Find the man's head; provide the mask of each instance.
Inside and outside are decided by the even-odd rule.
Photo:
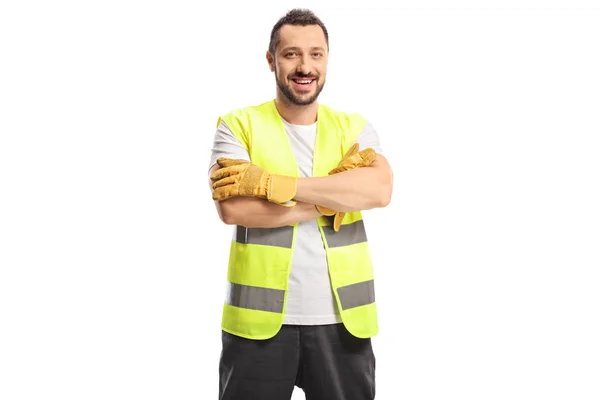
[[[328,34],[323,22],[310,11],[305,9],[292,9],[273,26],[267,58],[271,71],[275,73],[276,82],[279,90],[290,103],[297,105],[307,105],[314,102],[322,90],[325,83],[329,47]]]

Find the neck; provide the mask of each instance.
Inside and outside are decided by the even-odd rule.
[[[275,105],[277,110],[283,119],[285,119],[288,123],[296,125],[310,125],[316,122],[318,110],[318,103],[316,100],[312,103],[308,105],[297,105],[290,102],[287,98],[283,98],[284,96],[278,93],[275,101]]]

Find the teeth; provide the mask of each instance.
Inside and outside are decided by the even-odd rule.
[[[307,84],[312,82],[312,80],[298,80],[295,82],[302,84]]]

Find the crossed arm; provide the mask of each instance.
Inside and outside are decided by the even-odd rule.
[[[387,206],[391,200],[393,175],[389,164],[384,156],[378,154],[372,164],[368,167],[358,168],[328,176],[322,177],[299,178],[295,199],[298,203],[293,207],[286,207],[257,198],[249,197],[235,197],[215,203],[220,219],[227,224],[236,224],[251,228],[256,227],[279,227],[316,218],[321,215],[314,205],[320,205],[338,211],[348,212],[365,210]],[[209,176],[218,168],[217,164],[210,169]],[[209,178],[209,185],[212,191],[212,182]]]

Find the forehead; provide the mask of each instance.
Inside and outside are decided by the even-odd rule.
[[[281,27],[279,34],[280,40],[277,49],[283,49],[291,46],[305,48],[318,47],[327,48],[327,42],[323,31],[319,25],[308,25],[304,26],[290,25],[285,25]]]

